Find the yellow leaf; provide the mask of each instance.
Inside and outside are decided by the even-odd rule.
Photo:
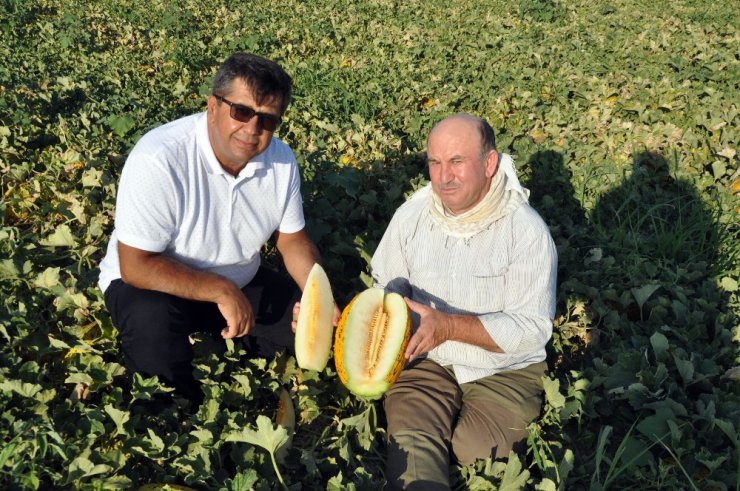
[[[42,273],[38,275],[34,281],[34,285],[40,288],[48,289],[53,287],[59,285],[59,279],[60,267],[47,267]]]
[[[740,193],[740,178],[738,178],[732,183],[731,188],[731,194],[735,195],[736,194]]]
[[[40,240],[40,244],[45,246],[60,247],[73,247],[76,242],[68,225],[64,224],[58,227],[57,227],[55,231],[44,239]]]
[[[540,144],[544,142],[547,138],[547,135],[539,128],[535,128],[529,132],[529,134],[535,142],[535,143]]]

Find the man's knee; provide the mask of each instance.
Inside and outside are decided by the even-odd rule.
[[[404,430],[416,430],[442,436],[448,442],[450,437],[453,423],[459,410],[460,394],[457,384],[446,372],[443,368],[432,362],[424,362],[404,370],[399,378],[385,395],[384,406],[389,434]]]
[[[114,323],[124,339],[130,335],[155,340],[164,336],[165,338],[173,333],[189,334],[193,330],[191,326],[196,321],[187,300],[161,292],[136,288],[121,282],[110,295],[106,295],[106,304],[111,314]]]

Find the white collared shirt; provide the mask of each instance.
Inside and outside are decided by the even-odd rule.
[[[428,358],[442,365],[451,365],[459,383],[469,382],[506,370],[520,369],[546,358],[545,345],[551,337],[556,298],[557,252],[547,226],[535,210],[525,203],[484,230],[466,238],[449,235],[434,222],[429,210],[430,201],[428,193],[419,192],[402,205],[394,215],[372,258],[372,273],[376,284],[446,313],[473,315],[479,319],[491,338],[505,352],[497,353],[472,345],[456,341],[446,341],[428,353]],[[418,324],[419,316],[413,313],[414,329]]]
[[[117,248],[118,241],[142,250],[163,253],[196,269],[212,272],[229,278],[239,287],[246,285],[255,275],[260,263],[260,249],[274,232],[295,233],[305,227],[300,188],[300,174],[293,151],[275,136],[266,150],[252,159],[237,176],[230,175],[220,166],[208,138],[206,112],[182,118],[154,129],[142,137],[132,150],[123,168],[117,192],[115,227],[106,254],[100,266],[99,286],[104,292],[113,280],[121,278]]]

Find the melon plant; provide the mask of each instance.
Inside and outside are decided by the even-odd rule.
[[[409,310],[402,296],[396,293],[386,293],[382,288],[369,288],[354,297],[344,310],[340,319],[335,336],[334,357],[338,375],[343,384],[355,395],[370,398],[378,398],[389,389],[404,367],[404,352],[411,335],[411,320]]]
[[[301,298],[299,315],[297,321],[295,336],[295,348],[297,364],[302,368],[319,371],[323,371],[327,364],[330,356],[333,331],[332,323],[334,310],[334,302],[330,284],[324,269],[317,262],[312,268],[307,279]]]

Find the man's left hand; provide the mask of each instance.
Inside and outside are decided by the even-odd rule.
[[[294,334],[296,332],[297,322],[299,316],[300,308],[300,302],[295,302],[292,313],[292,318],[291,327]],[[336,304],[334,304],[334,310],[333,315],[332,324],[335,328],[338,324],[339,320],[341,316],[341,312]]]
[[[453,323],[452,317],[433,308],[416,302],[408,298],[404,298],[409,308],[420,316],[420,322],[417,329],[410,339],[404,354],[407,361],[411,361],[415,358],[430,351],[445,341],[450,339]]]

